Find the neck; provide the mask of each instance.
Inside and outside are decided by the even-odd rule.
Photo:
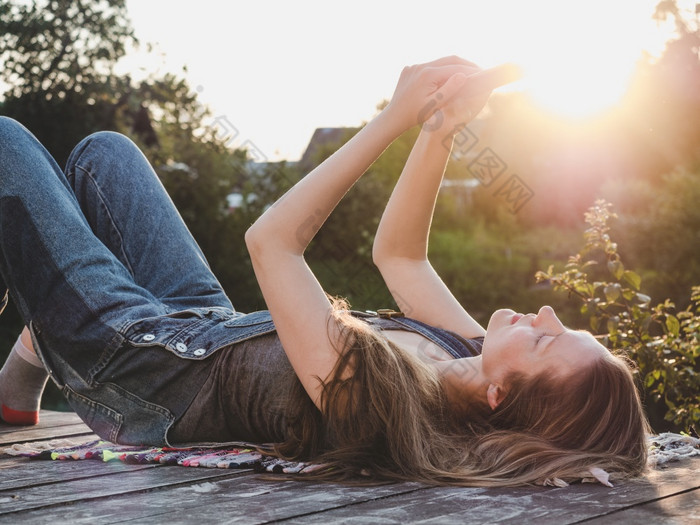
[[[437,362],[435,364],[444,386],[448,402],[457,415],[464,415],[473,411],[475,406],[486,404],[486,392],[488,384],[482,372],[482,363],[481,356]]]

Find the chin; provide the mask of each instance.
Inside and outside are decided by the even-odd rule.
[[[493,329],[501,325],[507,324],[506,321],[510,319],[516,312],[511,309],[499,309],[494,312],[491,316],[488,323],[487,328],[487,334],[489,329]]]

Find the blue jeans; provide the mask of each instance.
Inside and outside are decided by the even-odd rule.
[[[235,311],[146,158],[130,140],[118,133],[98,132],[83,140],[70,155],[64,174],[46,150],[28,130],[12,119],[0,116],[0,275],[4,283],[32,334],[37,353],[74,410],[100,437],[123,444],[167,444],[167,430],[184,412],[209,375],[207,356],[238,341],[275,330],[266,311],[246,315]]]

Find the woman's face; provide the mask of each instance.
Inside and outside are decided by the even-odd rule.
[[[534,375],[548,370],[554,375],[568,375],[590,365],[596,360],[610,354],[608,350],[602,345],[588,332],[567,329],[558,318],[551,307],[543,306],[537,314],[519,314],[507,309],[498,310],[492,315],[488,325],[482,351],[482,367],[484,375],[491,383],[503,384],[508,372],[520,372],[526,375]]]

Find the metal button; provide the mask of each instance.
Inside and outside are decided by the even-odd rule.
[[[187,347],[185,344],[181,343],[177,343],[176,346],[176,350],[181,353],[183,353],[187,351]]]
[[[205,354],[206,352],[206,350],[202,348],[201,348],[199,349],[198,349],[193,352],[195,356],[201,356]]]
[[[143,336],[143,340],[146,341],[151,341],[155,339],[155,335],[151,334],[146,334]]]
[[[378,309],[376,312],[379,317],[381,318],[385,318],[404,317],[404,313],[395,311],[391,309]]]

